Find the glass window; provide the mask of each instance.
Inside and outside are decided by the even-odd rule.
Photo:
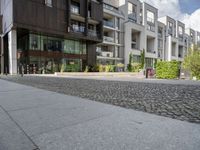
[[[137,63],[141,63],[141,56],[133,55],[133,62]]]
[[[197,36],[197,41],[200,41],[200,35]]]
[[[66,40],[67,42],[67,53],[74,53],[75,45],[74,41],[70,40]]]
[[[77,72],[81,71],[82,65],[82,61],[79,59],[63,59],[61,69],[63,72]]]
[[[80,42],[79,41],[75,41],[75,48],[74,53],[76,54],[80,54]]]
[[[20,51],[24,51],[29,49],[30,48],[29,45],[28,40],[29,42],[29,35],[25,35],[27,36],[20,37],[18,38],[17,45],[17,49]]]
[[[29,40],[29,46],[30,50],[40,50],[41,48],[41,47],[40,44],[41,46],[40,40],[40,36],[39,35],[31,34],[30,33]]]
[[[179,26],[179,34],[182,35],[183,33],[183,27]]]
[[[133,4],[129,2],[128,5],[128,14],[136,13],[136,5]]]
[[[52,7],[52,0],[45,0],[45,4],[50,7]]]
[[[82,48],[82,54],[86,54],[87,52],[86,47],[86,43],[83,43]]]
[[[80,4],[76,2],[72,1],[71,6],[71,12],[76,14],[80,14]]]
[[[153,66],[153,58],[145,58],[146,69],[147,68],[152,68]]]
[[[155,14],[152,12],[148,10],[147,11],[147,21],[154,24],[155,22]]]

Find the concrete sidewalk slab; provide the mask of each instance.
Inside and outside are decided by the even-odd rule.
[[[88,100],[43,90],[6,81],[0,80],[0,106],[4,109],[0,110],[0,150],[16,150],[14,146],[21,150],[32,150],[38,146],[40,150],[95,150],[100,150],[104,149],[115,150],[127,149],[142,150],[199,150],[200,146],[200,125],[176,120],[136,111],[96,102]],[[13,137],[11,133],[15,134]]]
[[[36,150],[37,147],[24,133],[15,123],[12,119],[10,119],[8,115],[0,107],[0,150],[32,150]]]

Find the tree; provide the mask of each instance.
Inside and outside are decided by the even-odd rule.
[[[189,70],[192,76],[198,78],[196,79],[200,80],[200,51],[198,46],[193,46],[189,51],[187,56],[184,58],[183,67],[188,70]]]
[[[141,69],[144,69],[145,65],[145,50],[143,48],[143,51],[141,53]]]
[[[129,55],[129,64],[127,66],[127,70],[130,72],[132,72],[132,64],[131,66],[132,62],[133,57],[131,52]]]

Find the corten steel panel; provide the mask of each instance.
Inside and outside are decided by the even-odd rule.
[[[88,45],[87,52],[87,64],[92,66],[96,64],[96,44],[89,43]]]
[[[81,39],[89,40],[92,41],[97,42],[101,42],[103,38],[96,38],[98,37],[91,38],[85,35],[81,36],[78,35],[80,34],[74,34],[68,33],[68,28],[70,24],[71,18],[70,19],[71,13],[71,9],[70,8],[71,4],[71,0],[53,0],[53,7],[49,7],[45,5],[44,0],[13,0],[14,4],[13,9],[14,27],[19,28],[25,29],[36,32],[40,33],[56,35],[68,38]],[[81,5],[81,12],[85,14],[86,28],[86,34],[87,32],[87,22],[88,0],[82,0],[80,1]],[[95,5],[91,7],[95,7],[93,11],[96,15],[93,15],[93,18],[99,18],[96,20],[103,20],[103,16],[97,14],[95,8],[97,9],[101,8],[103,14],[103,8],[102,3],[95,3],[94,1]],[[101,32],[104,30],[102,28],[98,28],[98,30],[102,30]],[[102,14],[99,11],[98,12],[98,14]]]
[[[43,32],[47,33],[52,31],[53,33],[57,32],[62,33],[66,33],[67,27],[67,21],[65,15],[67,15],[66,6],[66,1],[62,0],[57,1],[53,0],[53,7],[49,7],[44,4],[44,0],[14,0],[14,5],[13,9],[14,13],[13,12],[14,18],[14,23],[18,28],[22,27],[22,28],[26,27],[26,29]]]
[[[87,9],[88,11],[87,6],[87,0],[80,0],[80,15],[84,17],[86,17],[87,13]]]
[[[93,1],[91,1],[91,18],[98,21],[102,21],[103,19],[103,8],[102,3],[97,3]]]

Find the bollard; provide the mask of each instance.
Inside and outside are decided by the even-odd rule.
[[[29,65],[27,65],[26,68],[26,73],[29,74]]]
[[[21,69],[21,77],[25,76],[24,75],[24,66],[22,64]]]
[[[36,74],[36,68],[34,63],[33,66],[33,74]]]

